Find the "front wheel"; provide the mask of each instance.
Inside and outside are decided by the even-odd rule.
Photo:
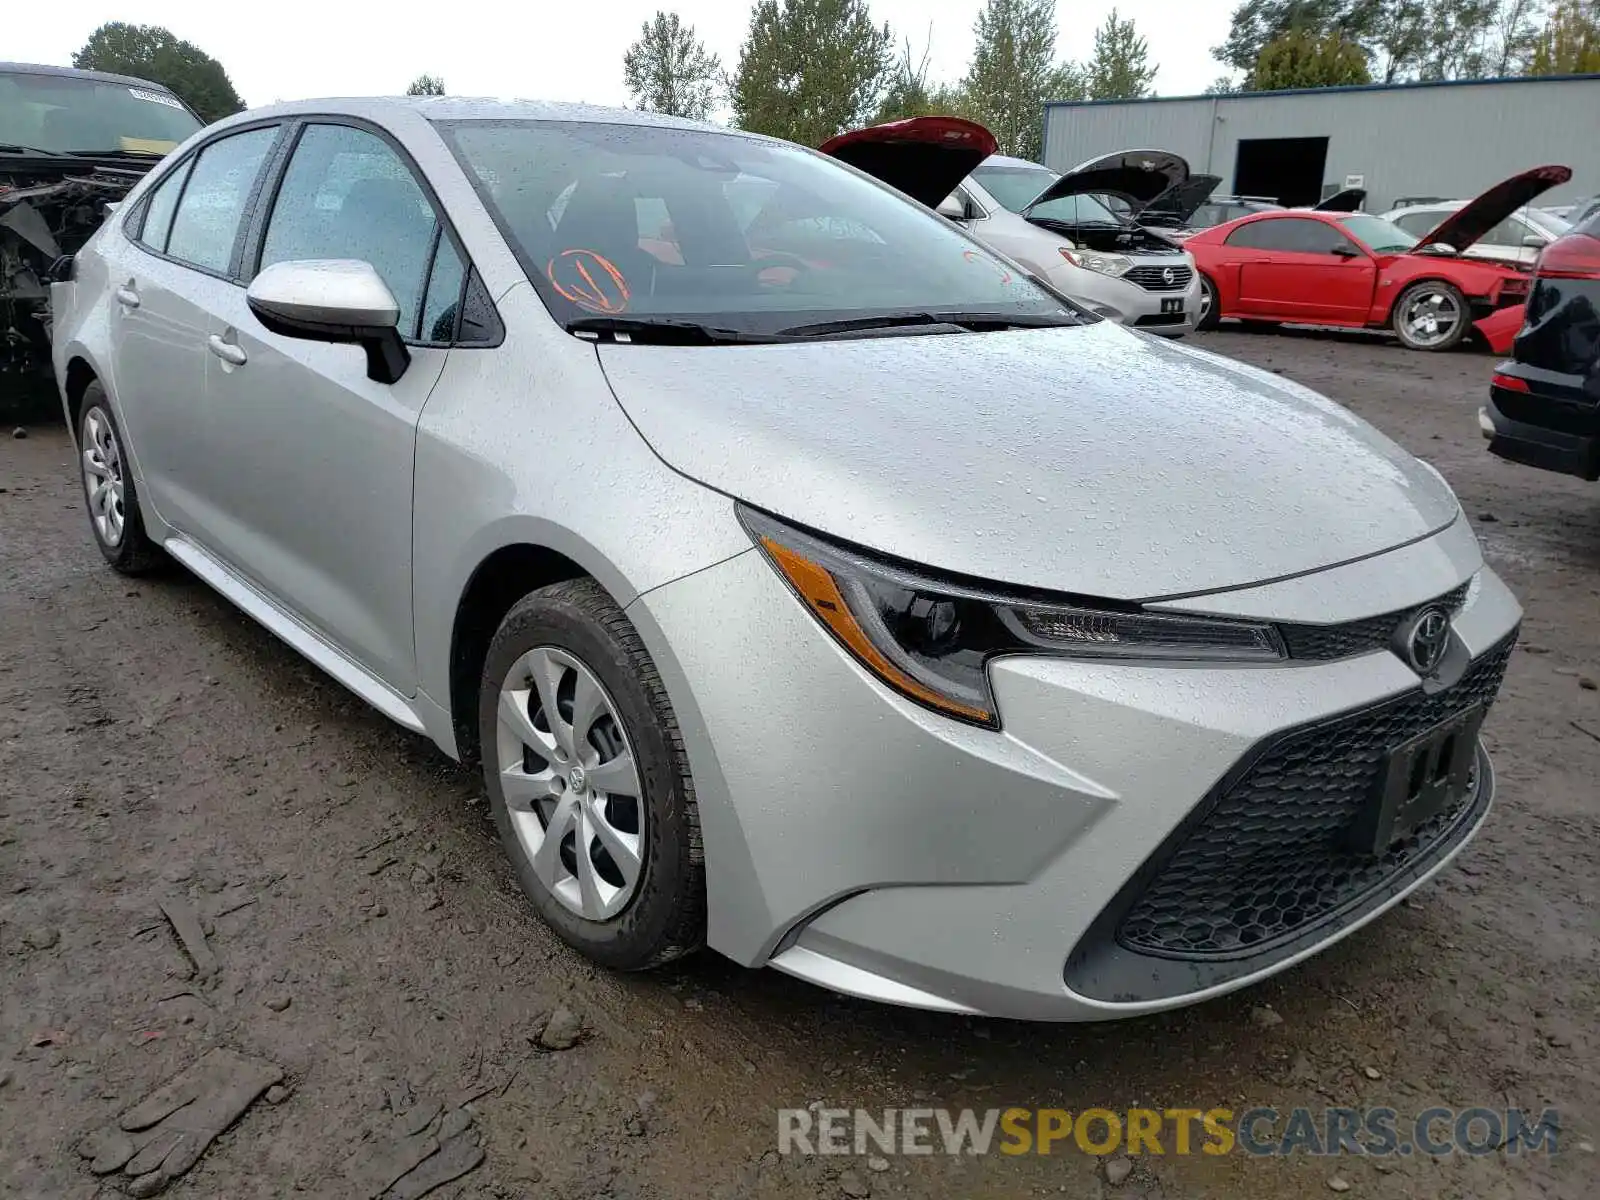
[[[1393,330],[1403,345],[1412,350],[1439,351],[1452,348],[1464,338],[1470,327],[1469,309],[1463,293],[1454,285],[1444,281],[1425,281],[1413,285],[1404,291],[1394,306],[1392,321]]]
[[[1199,313],[1195,326],[1196,331],[1208,331],[1216,328],[1220,322],[1221,314],[1214,284],[1208,276],[1202,273],[1200,278],[1201,290]]]
[[[482,675],[479,720],[481,756],[492,814],[522,887],[540,916],[569,944],[603,966],[626,971],[650,968],[699,948],[705,931],[704,864],[692,780],[677,723],[655,665],[626,615],[596,582],[587,579],[558,583],[531,593],[509,611],[490,645]]]

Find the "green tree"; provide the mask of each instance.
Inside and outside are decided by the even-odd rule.
[[[1348,30],[1362,25],[1366,19],[1363,11],[1371,7],[1370,0],[1243,0],[1232,13],[1229,35],[1223,44],[1213,49],[1213,56],[1238,72],[1251,73],[1266,46],[1294,30],[1320,35],[1336,29]]]
[[[708,119],[715,105],[717,82],[721,74],[720,62],[695,35],[694,26],[684,26],[676,12],[658,11],[652,19],[642,24],[640,38],[629,47],[624,56],[624,82],[639,109],[699,120]]]
[[[1096,31],[1094,53],[1084,70],[1088,95],[1093,99],[1133,99],[1147,94],[1159,68],[1148,63],[1148,47],[1146,39],[1139,36],[1131,20],[1122,20],[1114,7],[1103,25]]]
[[[1230,75],[1224,74],[1216,78],[1205,90],[1203,94],[1210,96],[1235,94],[1241,90],[1239,83]]]
[[[873,120],[877,123],[934,114],[939,111],[934,107],[935,93],[928,85],[927,77],[929,56],[931,52],[931,39],[919,61],[914,59],[909,38],[905,41],[900,58],[894,64]]]
[[[1265,46],[1250,76],[1249,90],[1271,90],[1361,84],[1371,82],[1365,55],[1360,46],[1335,32],[1319,35],[1295,29]]]
[[[893,61],[889,26],[874,27],[865,0],[757,0],[729,92],[735,123],[742,128],[814,146],[837,133],[870,120],[887,85]]]
[[[73,67],[106,71],[135,76],[165,85],[188,104],[207,123],[242,110],[245,106],[220,63],[191,43],[180,40],[164,27],[111,21],[94,30],[83,47],[72,55]]]
[[[1600,4],[1593,0],[1559,0],[1549,17],[1548,22],[1535,41],[1529,71],[1533,75],[1543,75],[1600,72]]]
[[[1086,91],[1082,73],[1070,64],[1055,62],[1056,31],[1053,0],[987,0],[975,23],[976,46],[962,86],[971,116],[985,124],[995,135],[1002,153],[1038,160],[1041,155],[1042,115],[1044,102],[1054,99],[1082,99]]]
[[[1541,14],[1540,0],[1503,0],[1496,15],[1491,36],[1492,74],[1501,77],[1523,74],[1529,68],[1540,31],[1537,26],[1537,19]]]
[[[443,78],[424,73],[416,78],[408,85],[405,94],[409,96],[442,96],[446,94]]]

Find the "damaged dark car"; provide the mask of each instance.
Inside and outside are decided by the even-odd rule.
[[[56,67],[0,63],[0,381],[49,376],[50,367],[49,285],[55,264],[76,252],[135,183],[170,151],[204,124],[175,94],[161,85],[126,76]]]

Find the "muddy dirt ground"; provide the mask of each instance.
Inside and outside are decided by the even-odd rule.
[[[477,780],[355,700],[183,572],[132,583],[106,570],[90,540],[65,431],[43,426],[0,447],[0,1195],[105,1198],[122,1191],[92,1175],[78,1145],[214,1046],[272,1062],[284,1075],[166,1194],[226,1198],[353,1195],[377,1145],[444,1106],[486,1157],[433,1196],[558,1197],[1308,1197],[1589,1197],[1600,1191],[1600,861],[1600,487],[1505,464],[1488,456],[1473,421],[1493,361],[1479,351],[1427,356],[1368,339],[1222,332],[1200,340],[1332,394],[1440,468],[1458,491],[1492,562],[1526,605],[1522,642],[1486,731],[1502,785],[1496,813],[1460,863],[1362,935],[1254,990],[1168,1017],[1094,1026],[1038,1026],[911,1013],[845,1000],[770,972],[747,972],[709,954],[651,976],[621,978],[594,971],[551,937],[521,901],[491,833]],[[1141,1157],[1128,1175],[1074,1149],[1048,1158],[778,1158],[776,1109],[822,1101],[833,1106],[1277,1107],[1347,1105],[1559,1108],[1561,1154],[1388,1158]],[[193,911],[216,969],[199,973],[162,912]],[[578,1021],[550,1050],[539,1040],[551,1011]]]

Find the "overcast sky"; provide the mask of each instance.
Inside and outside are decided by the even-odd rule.
[[[251,7],[212,0],[81,0],[71,3],[8,1],[0,54],[13,61],[68,65],[72,54],[98,24],[111,20],[163,25],[220,60],[248,105],[319,96],[395,94],[419,73],[440,74],[453,94],[627,103],[620,60],[644,21],[659,8],[676,9],[729,68],[735,65],[748,22],[749,0],[477,0],[460,4],[341,3],[336,0],[283,0]],[[1225,36],[1233,0],[1122,0],[1119,7],[1149,41],[1151,59],[1161,66],[1154,88],[1166,96],[1201,92],[1222,70],[1209,53]],[[971,53],[973,21],[981,0],[869,0],[875,20],[889,22],[898,37],[910,37],[918,55],[931,34],[930,76],[935,81],[960,77]],[[1113,7],[1112,0],[1058,0],[1058,55],[1080,61],[1092,52],[1093,30]]]

